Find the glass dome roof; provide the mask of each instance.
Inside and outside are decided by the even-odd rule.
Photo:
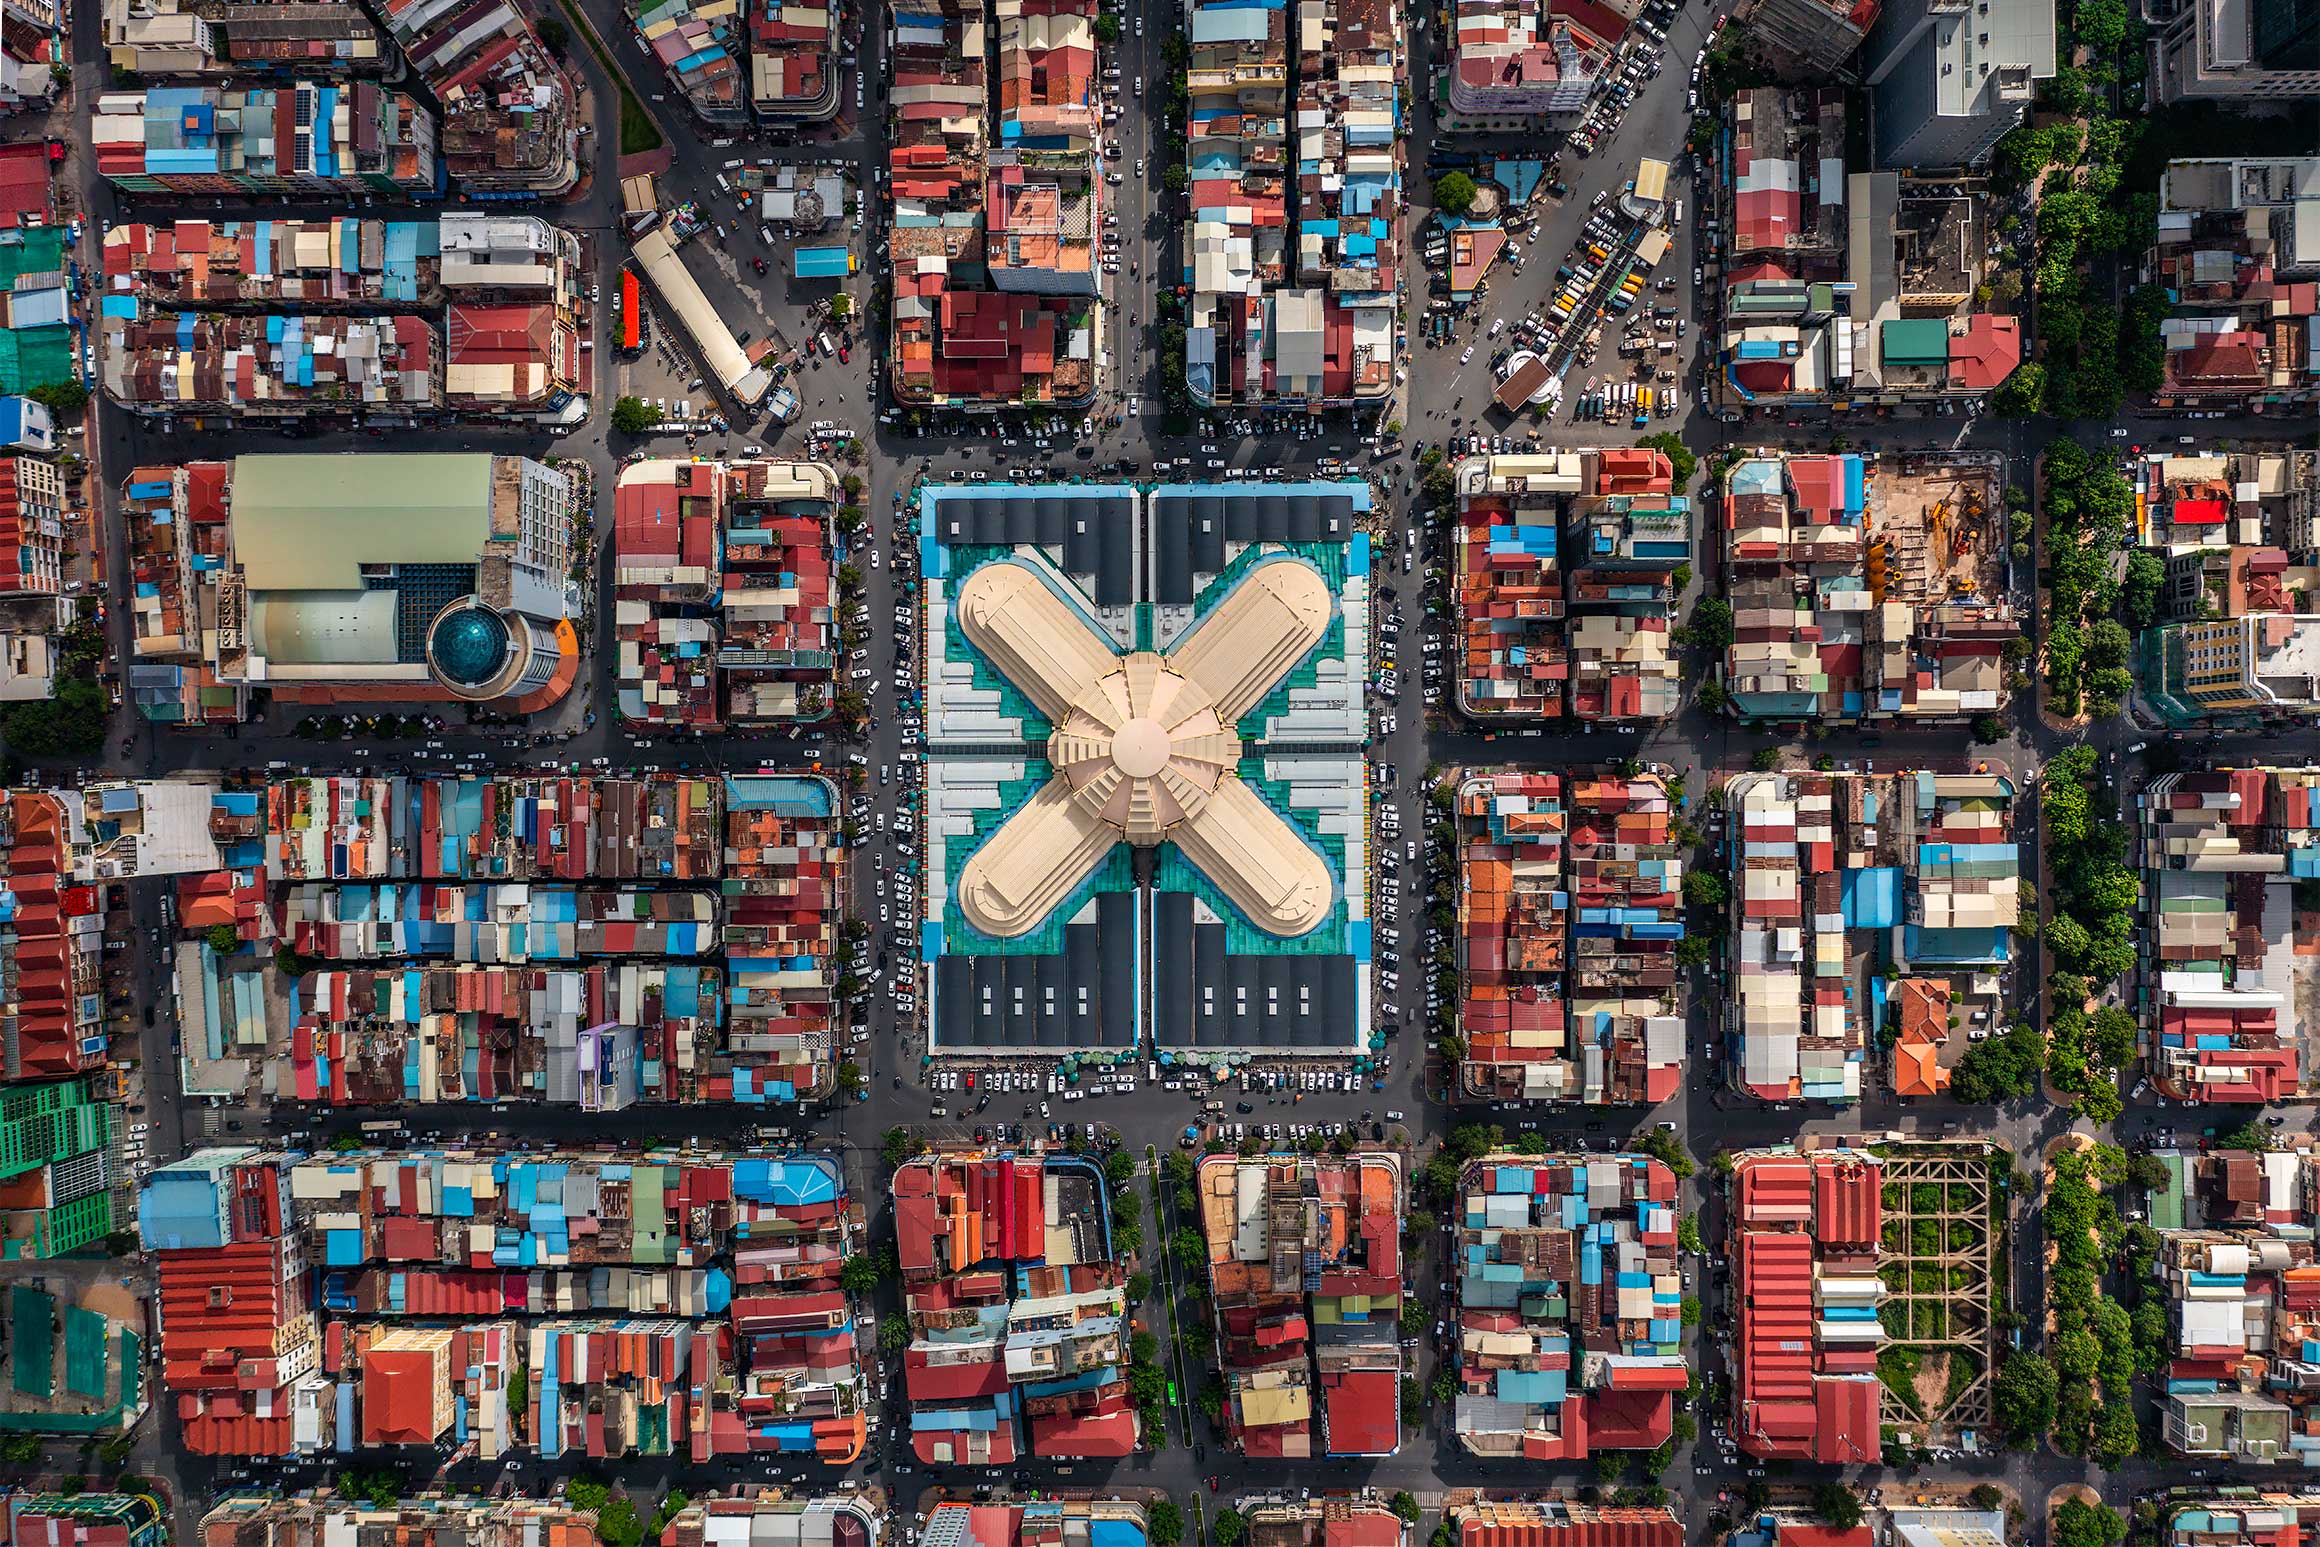
[[[432,626],[428,643],[428,656],[438,672],[453,685],[477,690],[491,682],[504,665],[512,642],[508,626],[494,611],[477,603],[446,610]]]

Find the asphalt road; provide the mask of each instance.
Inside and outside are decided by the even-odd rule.
[[[1115,367],[1106,388],[1140,397],[1144,413],[1101,428],[1091,458],[1055,457],[1057,472],[1069,475],[1122,457],[1141,467],[1216,445],[1229,465],[1310,472],[1319,456],[1353,453],[1357,431],[1337,422],[1318,439],[1234,437],[1197,424],[1190,434],[1168,435],[1159,414],[1158,351],[1151,327],[1157,284],[1177,267],[1177,200],[1162,190],[1157,157],[1168,132],[1157,116],[1166,91],[1161,39],[1176,22],[1173,11],[1152,12],[1140,32],[1131,16],[1117,51],[1123,78],[1119,165],[1130,173],[1117,190],[1126,262],[1109,289],[1111,321],[1106,343]],[[1481,1115],[1510,1126],[1531,1121],[1577,1145],[1590,1138],[1590,1122],[1617,1134],[1663,1120],[1675,1123],[1684,1146],[1703,1160],[1718,1147],[1780,1142],[1803,1132],[1879,1133],[1897,1127],[1933,1132],[1949,1120],[1995,1136],[2017,1155],[2027,1156],[2068,1127],[2068,1114],[2035,1107],[1989,1115],[1923,1102],[1902,1111],[1878,1092],[1854,1109],[1778,1111],[1730,1097],[1718,1085],[1719,1072],[1695,1060],[1680,1094],[1660,1110],[1638,1111],[1456,1113],[1421,1098],[1422,972],[1408,971],[1400,1007],[1414,1028],[1399,1039],[1386,1091],[1310,1095],[1294,1107],[1266,1105],[1264,1096],[1250,1096],[1258,1121],[1330,1121],[1396,1108],[1419,1140],[1435,1138],[1456,1118]],[[1010,448],[989,439],[888,434],[876,426],[876,346],[858,348],[849,367],[827,362],[808,369],[798,384],[806,402],[801,421],[833,418],[863,433],[869,453],[861,468],[882,562],[866,574],[871,623],[868,663],[878,684],[876,729],[860,743],[873,773],[864,792],[891,819],[903,784],[878,784],[874,771],[895,761],[902,744],[894,713],[895,641],[885,625],[899,596],[892,522],[895,495],[919,475],[1001,467],[1036,461],[1027,445]],[[1564,767],[1638,755],[1671,771],[1696,795],[1711,770],[1736,770],[1767,741],[1688,705],[1680,715],[1637,736],[1598,730],[1556,733],[1487,730],[1429,718],[1415,670],[1404,670],[1399,700],[1373,706],[1396,719],[1394,733],[1376,738],[1372,757],[1399,766],[1403,833],[1423,835],[1418,779],[1426,768],[1500,764]],[[1531,1486],[1592,1481],[1593,1467],[1491,1466],[1463,1457],[1444,1431],[1446,1416],[1437,1410],[1424,1431],[1409,1435],[1399,1455],[1382,1461],[1258,1465],[1229,1461],[1212,1445],[1198,1456],[1178,1438],[1164,1451],[1112,1469],[1025,1464],[1009,1474],[1022,1485],[1084,1484],[1104,1477],[1167,1489],[1178,1498],[1202,1488],[1202,1477],[1222,1472],[1231,1488],[1346,1486],[1367,1481],[1388,1489],[1407,1488],[1430,1505],[1444,1488],[1464,1485]],[[1519,316],[1539,305],[1596,189],[1618,186],[1641,155],[1675,156],[1683,129],[1682,79],[1709,12],[1692,6],[1679,19],[1666,67],[1609,145],[1587,160],[1564,160],[1573,191],[1562,207],[1547,213],[1524,275],[1500,271],[1491,307],[1469,324],[1461,339],[1469,342],[1496,315]],[[511,745],[504,730],[485,736],[456,728],[446,737],[490,767],[514,768],[546,756],[567,763],[605,756],[621,767],[648,762],[697,768],[802,767],[815,753],[805,742],[784,737],[701,737],[641,741],[625,733],[612,711],[608,666],[600,656],[590,687],[595,719],[551,746]],[[931,1101],[919,1081],[918,1059],[895,1023],[891,998],[873,993],[868,1004],[872,1035],[867,1100],[797,1125],[815,1144],[845,1147],[856,1192],[870,1204],[874,1233],[888,1229],[877,1138],[888,1126],[927,1122]],[[107,743],[108,769],[148,773],[261,767],[272,759],[324,767],[322,748],[288,734],[284,716],[221,739],[155,732],[126,714]],[[502,1112],[475,1106],[431,1109],[411,1115],[416,1129],[454,1140],[496,1138],[545,1144],[642,1137],[668,1131],[670,1114],[647,1107],[609,1116],[523,1108]],[[1488,417],[1489,385],[1480,348],[1473,368],[1439,369],[1465,346],[1463,341],[1444,354],[1419,354],[1400,409],[1408,425],[1409,457],[1379,473],[1390,488],[1412,473],[1420,445],[1465,430],[1503,427]],[[2004,454],[2009,482],[2030,484],[2029,456],[2043,439],[2065,427],[1993,420],[1882,419],[1840,427],[1853,444],[1895,448],[1963,444]],[[184,430],[163,438],[148,424],[108,406],[100,409],[93,453],[103,482],[117,487],[123,469],[140,461],[180,461],[276,445],[266,433]],[[844,120],[814,140],[779,134],[771,146],[748,145],[748,153],[818,159],[833,155],[855,162],[867,187],[882,143],[883,17],[873,15],[860,44],[868,80],[865,111],[857,117],[851,79],[840,86]],[[510,429],[442,429],[397,436],[393,444],[414,450],[467,446],[581,458],[595,473],[600,491],[609,490],[619,456],[638,447],[611,435],[602,409],[618,387],[600,383],[599,414],[568,438]],[[2136,1466],[2111,1476],[2043,1452],[2012,1451],[1945,1469],[1963,1477],[2003,1480],[2033,1503],[2062,1481],[2089,1481],[2115,1499],[2183,1469]],[[595,93],[600,114],[595,177],[583,196],[545,212],[595,238],[611,272],[617,190],[610,166],[613,98],[592,57],[576,46],[572,54]],[[157,1159],[199,1143],[199,1114],[183,1109],[169,1048],[170,1018],[165,1009],[140,1036]],[[1055,1111],[1057,1117],[1098,1115],[1135,1147],[1168,1145],[1194,1111],[1188,1098],[1145,1085],[1132,1095]],[[2109,752],[2142,734],[2121,720],[2072,734],[2049,729],[2018,704],[2007,742],[1977,753],[2025,776],[2065,745],[2084,739]],[[162,1402],[141,1432],[135,1466],[173,1486],[191,1505],[205,1504],[225,1482],[211,1466],[176,1454],[173,1421]],[[1750,425],[1737,433],[1696,413],[1696,384],[1686,379],[1686,416],[1670,423],[1702,451],[1730,443],[1826,448],[1833,427],[1807,419]],[[707,133],[694,133],[673,100],[650,107],[671,137],[674,163],[663,185],[667,199],[716,198],[711,175],[730,150],[706,147]],[[1420,589],[1436,572],[1423,563],[1406,575],[1398,567],[1408,510],[1397,496],[1378,535],[1386,580],[1400,593],[1406,655],[1420,635]],[[94,179],[87,156],[76,154],[66,168],[94,222],[177,211],[232,215],[237,208],[198,200],[131,205]],[[809,1476],[803,1465],[693,1467],[631,1462],[611,1469],[636,1486],[672,1480],[690,1490],[752,1478]],[[1874,758],[1877,767],[1957,767],[1968,754],[1953,732],[1887,732]],[[1738,1479],[1702,1446],[1699,1456],[1680,1454],[1667,1480],[1698,1522],[1707,1512],[1698,1505]],[[588,0],[589,12],[644,96],[660,87],[658,71],[642,63],[611,0]],[[703,1108],[684,1113],[685,1129],[707,1142],[742,1142],[765,1120],[758,1112]],[[76,0],[76,62],[85,81],[105,78],[98,0]],[[889,875],[904,856],[896,840],[874,836],[858,850],[856,907],[875,919],[874,856],[885,855]],[[540,1486],[552,1470],[535,1466],[490,1475],[463,1465],[448,1475],[465,1486]],[[1628,444],[1633,432],[1597,424],[1555,426],[1550,445]],[[726,450],[756,440],[778,454],[798,448],[797,429],[777,438],[738,416]],[[162,965],[139,951],[133,969],[136,995],[146,1004],[164,1001]],[[1431,137],[1430,102],[1424,90],[1411,91],[1411,156],[1419,164]],[[311,1126],[328,1135],[363,1115],[289,1112],[275,1118],[275,1131]],[[1715,1015],[1714,979],[1703,973],[1691,1006],[1695,1049]],[[2038,1253],[2017,1242],[2017,1299],[2033,1304],[2038,1287]],[[300,450],[384,449],[379,440],[340,432],[294,443]],[[137,933],[160,925],[160,887],[132,888]],[[1702,1210],[1710,1241],[1717,1239],[1718,1209],[1704,1187],[1705,1166],[1686,1190],[1686,1206]],[[1436,31],[1431,25],[1413,36],[1412,82],[1424,82]],[[2136,419],[2125,426],[2137,441],[2155,441],[2181,432],[2175,421]],[[330,1469],[311,1463],[252,1479],[271,1487],[287,1486]],[[1711,541],[1694,563],[1702,592],[1716,588],[1719,566]],[[2308,736],[2266,742],[2273,755],[2306,755],[2317,743]],[[2267,425],[2233,423],[2214,427],[2210,438],[2246,438],[2266,434]],[[1418,1291],[1440,1304],[1436,1264],[1419,1265]],[[1863,757],[1840,732],[1808,750]],[[115,522],[109,536],[113,574],[126,569],[121,533]],[[1413,220],[1424,213],[1426,179],[1412,166]],[[1419,904],[1410,899],[1405,952],[1416,957]],[[1027,1112],[997,1103],[976,1121],[1021,1120]],[[2067,426],[2092,444],[2112,444],[2107,426]],[[1890,1480],[1874,1469],[1849,1473],[1846,1480],[1866,1489]],[[1670,269],[1688,277],[1690,220]],[[117,608],[111,619],[116,647],[126,645],[127,615]],[[925,1473],[892,1471],[885,1478],[891,1486],[927,1480]],[[83,91],[76,112],[84,135],[95,92]],[[1703,1369],[1718,1369],[1723,1355],[1710,1344],[1700,1352]],[[1423,270],[1408,264],[1416,312]],[[600,556],[599,586],[609,586],[609,552]],[[181,1539],[188,1539],[192,1509],[179,1511]],[[2121,1125],[2130,1132],[2150,1114],[2134,1112]],[[1413,866],[1401,871],[1405,886],[1422,885]],[[660,440],[643,447],[666,455],[675,446]],[[1434,1350],[1428,1348],[1419,1374],[1431,1375]],[[240,211],[283,216],[282,205]],[[600,339],[596,358],[610,367],[612,357]],[[257,1132],[264,1118],[251,1112],[248,1131]],[[1139,73],[1146,84],[1141,98],[1131,88]],[[382,748],[375,762],[404,755]],[[874,224],[864,250],[879,246]],[[1136,161],[1145,162],[1146,176],[1133,176]],[[1108,395],[1097,414],[1117,405]]]

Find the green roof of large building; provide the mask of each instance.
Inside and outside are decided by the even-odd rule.
[[[1946,364],[1949,352],[1949,335],[1946,323],[1939,319],[1893,319],[1883,322],[1880,338],[1880,360],[1885,366],[1925,366]]]
[[[234,459],[232,494],[233,548],[251,590],[355,591],[362,589],[361,564],[474,564],[490,543],[492,456],[486,453],[394,454],[249,454]]]

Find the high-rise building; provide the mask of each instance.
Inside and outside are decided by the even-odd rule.
[[[2038,81],[2054,77],[2056,66],[2055,0],[1893,0],[1870,31],[1861,56],[1861,75],[1875,90],[1875,151],[1880,169],[1909,170],[1981,165],[2006,132],[2026,120]]]
[[[2306,100],[2320,95],[2320,0],[2181,0],[2154,27],[2154,95],[2161,104],[2200,98],[2251,99],[2256,102]]]
[[[2320,616],[2282,613],[2250,613],[2238,617],[2168,624],[2162,628],[2156,653],[2160,680],[2150,685],[2155,693],[2181,701],[2197,713],[2311,714],[2320,710]]]

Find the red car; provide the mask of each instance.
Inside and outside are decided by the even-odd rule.
[[[838,357],[842,364],[850,362],[850,350],[849,346],[841,344],[838,349]]]

